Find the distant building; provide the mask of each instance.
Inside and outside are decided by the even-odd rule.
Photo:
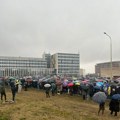
[[[79,60],[79,54],[64,53],[57,53],[51,56],[51,67],[54,68],[54,72],[58,75],[66,75],[77,76],[81,74],[79,74],[80,70],[79,65],[80,67]]]
[[[41,58],[37,58],[21,57],[12,57],[0,56],[0,76],[18,76],[20,77],[28,75],[39,75],[37,74],[41,75],[48,74],[49,72],[49,70],[47,68],[47,61],[45,59]]]
[[[95,65],[95,71],[96,75],[100,76],[101,77],[109,77],[110,79],[111,73],[111,66],[110,68],[111,64],[110,62],[106,62],[104,63],[100,63]],[[112,76],[115,77],[119,77],[120,75],[120,61],[113,61],[112,64]]]
[[[63,53],[57,53],[53,55],[44,53],[42,58],[23,57],[14,57],[0,56],[0,76],[19,76],[17,77],[30,76],[47,75],[56,75],[54,74],[61,75],[67,75],[76,76],[80,75],[79,65],[80,67],[79,60],[79,54]]]
[[[43,56],[43,60],[44,58],[47,62],[47,68],[50,68],[51,58],[51,54],[49,53],[44,53]]]

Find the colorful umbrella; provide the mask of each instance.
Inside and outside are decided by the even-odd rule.
[[[112,97],[112,99],[119,100],[120,100],[120,94],[114,94]]]
[[[73,84],[77,85],[81,85],[80,84],[79,82],[77,82]]]
[[[68,87],[72,87],[74,84],[72,82],[68,84]]]
[[[66,87],[68,84],[65,80],[63,83],[63,87]]]
[[[105,102],[105,101],[107,98],[106,94],[103,92],[98,92],[94,94],[92,98],[94,102],[100,103]]]
[[[88,82],[91,81],[87,79],[83,80]]]
[[[85,80],[84,81],[80,81],[84,84],[86,84],[90,82],[86,80]]]
[[[101,87],[101,85],[102,87],[104,83],[102,82],[97,82],[96,85],[97,86]]]
[[[99,82],[103,82],[103,80],[102,79],[98,79],[95,81]]]

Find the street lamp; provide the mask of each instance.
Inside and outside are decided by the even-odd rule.
[[[110,41],[110,67],[111,71],[110,69],[111,73],[111,77],[110,75],[111,81],[113,76],[112,75],[112,40],[110,36],[105,32],[104,33],[105,35],[109,37]]]

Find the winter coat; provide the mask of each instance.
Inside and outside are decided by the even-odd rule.
[[[55,83],[51,83],[51,90],[54,91],[55,91],[56,88],[56,84]]]
[[[117,100],[112,99],[109,104],[109,110],[119,112],[120,106],[119,105],[119,101]]]
[[[1,85],[0,86],[0,93],[4,93],[5,91],[5,87]]]
[[[11,90],[15,92],[16,92],[17,89],[16,88],[15,82],[13,81],[10,82]]]
[[[0,83],[0,93],[4,93],[5,91],[5,82],[2,80]]]

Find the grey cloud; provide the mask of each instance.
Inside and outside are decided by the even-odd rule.
[[[87,68],[87,65],[91,64],[92,66],[98,62],[109,61],[110,56],[109,51],[110,53],[109,42],[109,38],[103,34],[104,31],[108,33],[112,37],[113,47],[113,60],[119,60],[120,58],[119,53],[120,49],[119,45],[120,17],[119,15],[120,7],[119,8],[120,1],[118,0],[113,1],[113,0],[73,0],[26,0],[1,0],[0,3],[0,44],[1,42],[0,53],[1,55],[18,56],[29,56],[40,57],[44,51],[52,53],[61,52],[69,52],[76,53],[80,52],[80,56],[81,66]]]

